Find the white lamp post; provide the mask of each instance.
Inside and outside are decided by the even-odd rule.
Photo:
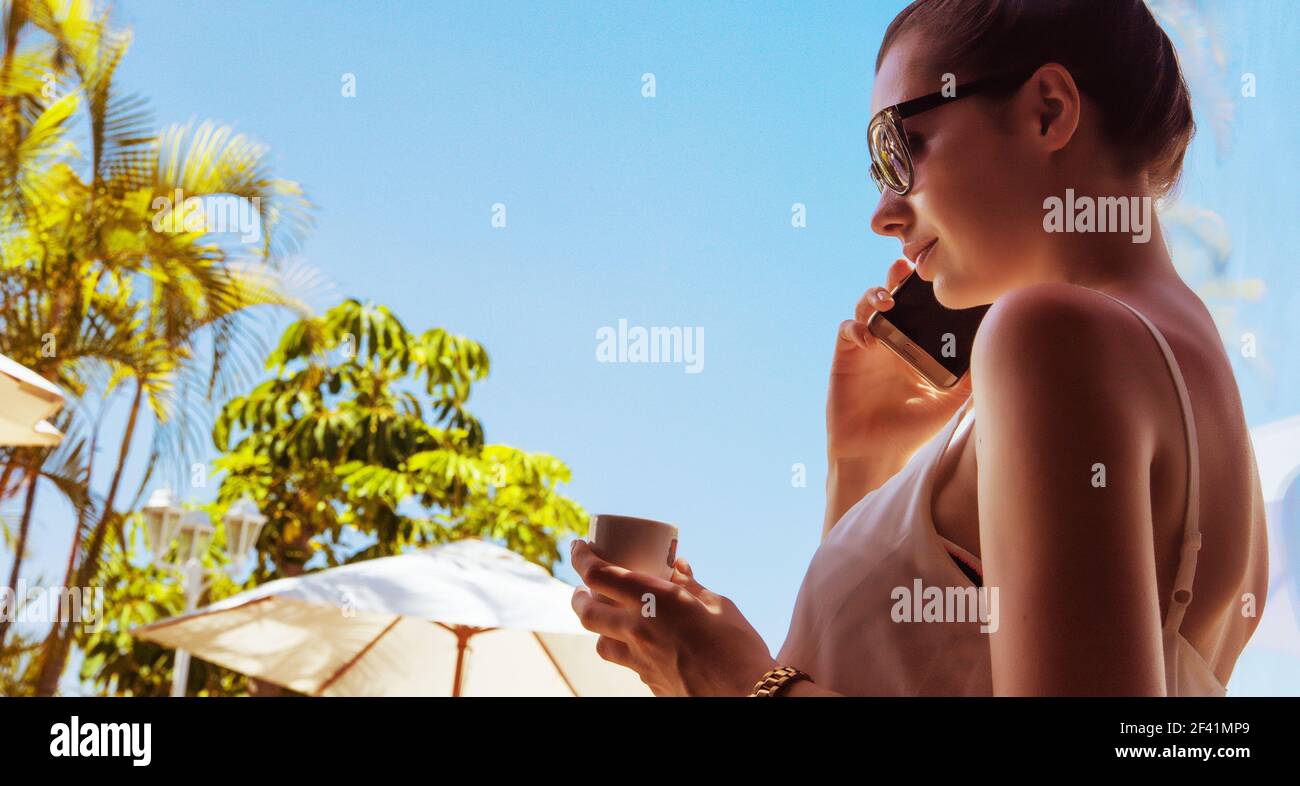
[[[184,579],[187,613],[195,609],[204,587],[204,570],[201,557],[207,550],[215,531],[206,512],[181,508],[169,490],[160,489],[153,492],[143,510],[151,553],[156,564],[180,571]],[[223,519],[227,529],[227,550],[235,556],[236,570],[243,565],[266,520],[250,498],[245,497],[231,505]],[[184,697],[188,676],[190,657],[188,652],[178,648],[176,652],[171,696]],[[176,562],[166,560],[173,539],[177,542]]]
[[[159,564],[164,564],[164,558],[172,540],[176,537],[184,511],[177,503],[169,489],[157,489],[151,495],[143,510],[146,526],[146,532],[153,560]]]
[[[236,564],[241,566],[254,547],[261,530],[267,519],[258,510],[251,498],[245,496],[231,505],[223,518],[227,533],[227,549],[236,556]]]

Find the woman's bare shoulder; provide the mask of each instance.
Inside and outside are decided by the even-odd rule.
[[[991,306],[976,335],[971,371],[973,382],[989,395],[1008,388],[1031,388],[1035,399],[1050,407],[1069,406],[1087,396],[1109,403],[1142,421],[1146,408],[1167,405],[1168,374],[1158,348],[1144,324],[1120,302],[1097,291],[1079,286],[1056,282],[1031,285],[1006,294]]]

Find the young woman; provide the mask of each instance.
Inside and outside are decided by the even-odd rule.
[[[748,695],[764,677],[777,695],[1220,695],[1265,606],[1267,567],[1264,507],[1241,403],[1222,341],[1205,307],[1175,273],[1151,203],[1175,184],[1193,128],[1189,96],[1171,44],[1141,0],[917,0],[892,21],[880,48],[873,94],[872,174],[883,193],[871,221],[874,232],[899,238],[904,255],[838,329],[828,397],[828,500],[822,541],[800,589],[788,637],[776,659],[730,601],[700,586],[683,560],[669,583],[606,563],[584,542],[575,543],[573,564],[589,589],[614,600],[598,602],[580,588],[573,605],[605,659],[634,668],[657,695]],[[918,273],[950,309],[992,304],[976,336],[969,374],[949,392],[931,388],[865,330],[871,312],[892,308],[888,294],[919,260]],[[899,599],[919,587],[983,588],[991,617],[963,621],[899,620]],[[1140,209],[1106,232],[1054,231],[1071,225],[1044,220],[1052,197],[1065,202],[1116,196],[1150,209],[1143,229]],[[657,595],[656,616],[639,615],[645,592]]]

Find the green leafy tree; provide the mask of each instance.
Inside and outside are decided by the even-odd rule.
[[[385,307],[347,300],[320,316],[300,320],[289,327],[266,363],[276,376],[226,404],[214,425],[214,443],[224,454],[215,465],[226,473],[218,495],[224,503],[249,494],[270,519],[260,538],[257,580],[298,574],[317,554],[329,566],[398,553],[405,548],[477,536],[494,540],[551,570],[558,559],[558,538],[585,531],[587,516],[578,504],[559,493],[557,486],[570,480],[569,468],[555,457],[484,442],[482,425],[466,408],[473,383],[489,374],[488,356],[478,342],[435,328],[415,336]]]

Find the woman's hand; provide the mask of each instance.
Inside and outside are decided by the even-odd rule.
[[[886,287],[873,287],[867,291],[857,305],[854,318],[840,323],[832,362],[827,402],[828,458],[832,461],[867,459],[880,464],[900,466],[946,422],[972,391],[969,373],[950,390],[939,389],[926,381],[904,361],[877,340],[867,328],[867,322],[875,311],[887,312],[894,304],[888,293],[905,279],[912,269],[906,260],[898,259],[888,270]]]
[[[575,589],[572,604],[584,628],[599,634],[596,651],[603,659],[634,669],[657,696],[746,696],[767,670],[776,666],[765,643],[730,600],[702,587],[694,578],[688,562],[678,557],[671,581],[632,571],[602,560],[587,541],[574,540],[571,562],[586,586]],[[609,599],[597,599],[592,592]]]

